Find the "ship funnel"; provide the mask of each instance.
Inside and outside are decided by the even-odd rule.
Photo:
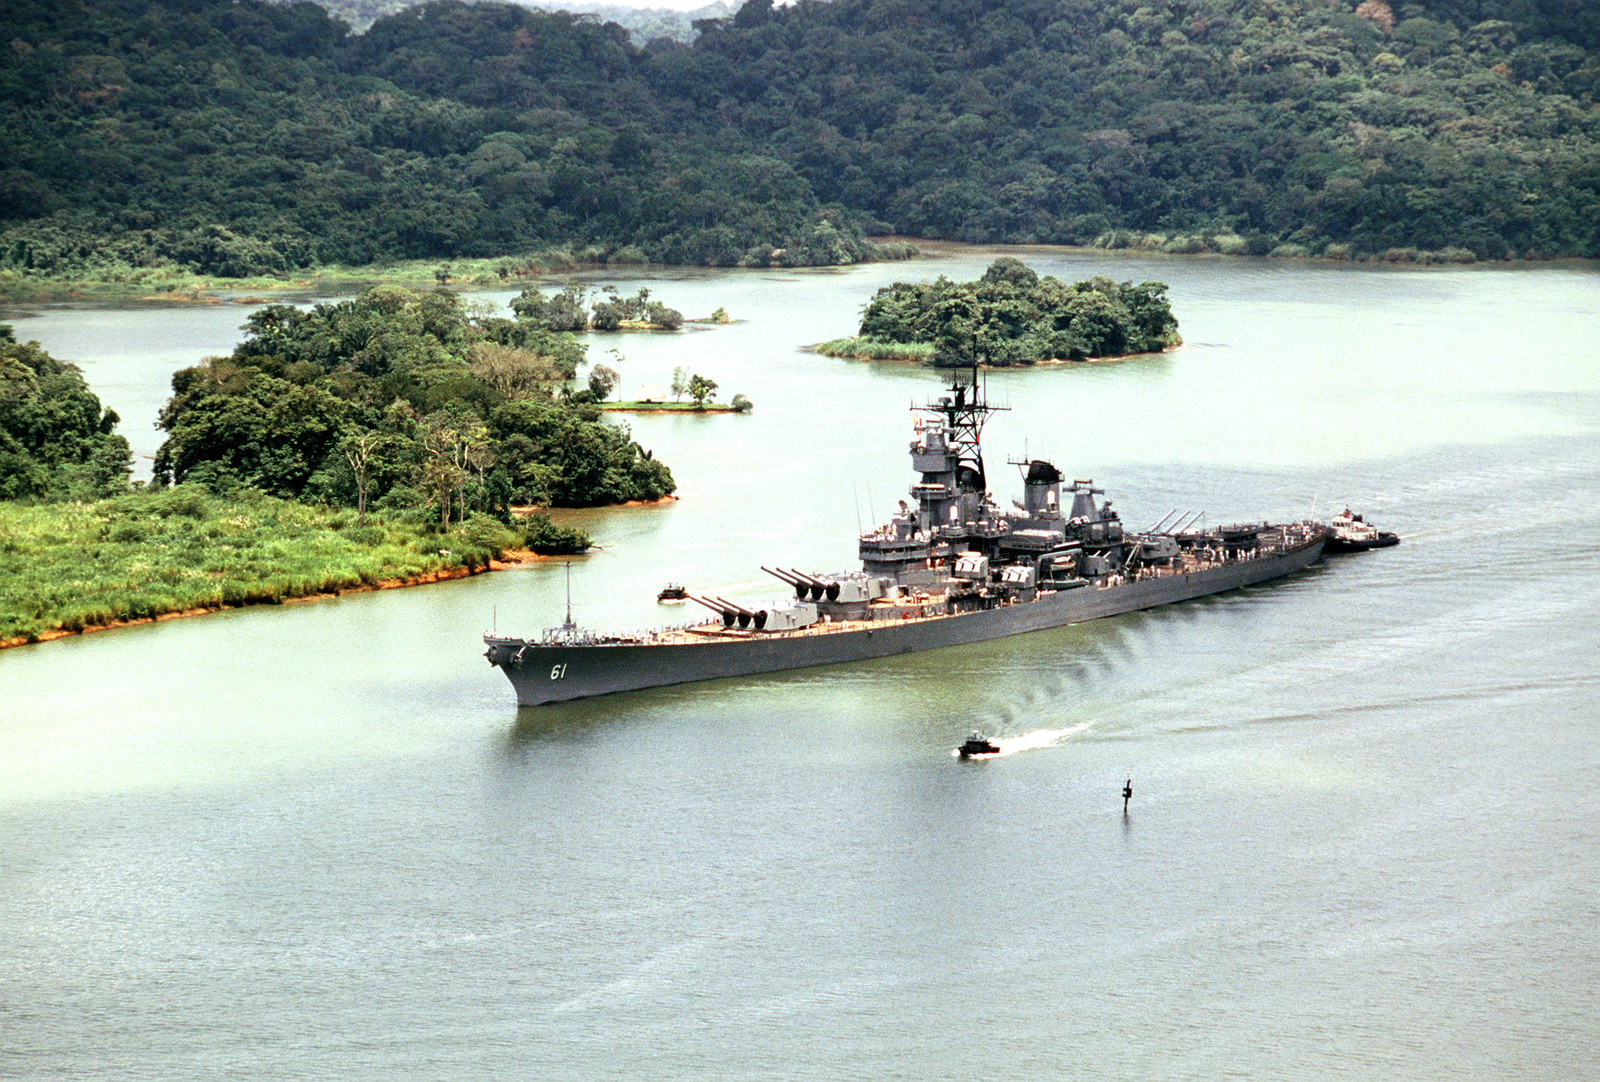
[[[1062,475],[1054,465],[1045,460],[1035,459],[1026,462],[1024,503],[1021,508],[1031,517],[1052,516],[1059,510]]]
[[[1103,521],[1102,509],[1097,507],[1093,497],[1104,494],[1104,490],[1092,488],[1092,480],[1076,479],[1070,490],[1073,500],[1069,518],[1094,522]]]

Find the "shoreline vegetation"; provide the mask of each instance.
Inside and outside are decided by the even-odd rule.
[[[305,311],[270,305],[251,316],[236,352],[175,373],[154,485],[128,485],[129,448],[75,366],[53,359],[0,324],[0,356],[10,391],[0,402],[0,635],[0,647],[223,609],[427,583],[479,573],[529,555],[579,554],[593,545],[587,534],[551,523],[526,497],[562,493],[586,506],[671,500],[671,474],[621,431],[584,459],[551,458],[551,451],[585,442],[584,428],[606,412],[744,413],[754,407],[744,395],[715,404],[716,382],[682,368],[674,371],[671,402],[655,396],[606,404],[617,375],[596,364],[587,390],[553,398],[550,382],[570,382],[581,357],[570,330],[642,325],[675,331],[683,316],[648,296],[621,297],[613,288],[591,311],[586,293],[572,286],[551,297],[529,287],[511,302],[516,321],[466,311],[455,294],[438,287],[425,295],[383,284],[350,301]],[[1176,344],[1176,325],[1161,283],[1128,284],[1102,278],[1066,285],[1002,256],[975,282],[898,283],[880,290],[866,308],[854,355],[907,356],[930,363],[1027,364],[1144,352]],[[706,322],[730,321],[719,307]],[[605,477],[587,476],[608,461]]]
[[[731,404],[713,403],[709,402],[698,405],[692,402],[635,401],[600,402],[602,412],[655,413],[716,414],[725,413],[742,413],[750,411]]]
[[[445,276],[436,260],[411,260],[355,266],[334,265],[304,269],[292,274],[230,278],[173,267],[142,268],[112,271],[101,268],[67,276],[37,277],[0,269],[0,304],[19,305],[91,300],[181,305],[264,305],[281,293],[359,292],[380,284],[420,289],[442,286],[466,293],[526,286],[555,276],[615,270],[703,269],[696,265],[657,264],[644,261],[608,261],[594,253],[557,249],[536,254],[452,261]],[[894,255],[863,262],[914,261],[926,255],[969,249],[1012,249],[1023,255],[1045,249],[1071,255],[1098,254],[1245,258],[1418,267],[1447,267],[1590,261],[1580,256],[1539,256],[1506,254],[1497,260],[1480,260],[1470,249],[1448,246],[1441,249],[1391,248],[1378,253],[1358,253],[1349,244],[1329,243],[1316,250],[1293,242],[1268,246],[1229,232],[1147,233],[1119,230],[1102,235],[1085,245],[974,243],[927,238],[895,238]],[[615,330],[656,331],[666,329],[643,320],[623,320]],[[715,324],[729,321],[713,317],[685,318],[684,323]]]
[[[363,291],[384,284],[415,290],[444,287],[466,292],[525,288],[557,275],[651,267],[646,261],[608,259],[604,250],[560,247],[530,253],[483,258],[456,259],[441,263],[438,259],[387,260],[360,265],[331,264],[284,273],[235,277],[202,273],[180,266],[120,267],[89,266],[68,274],[38,276],[0,267],[0,302],[19,303],[102,299],[183,304],[260,304],[270,302],[259,293]],[[623,329],[656,329],[641,321],[628,320]],[[709,317],[688,322],[717,322]]]
[[[536,559],[581,554],[593,545],[586,534],[554,524],[542,511],[529,509],[510,526],[482,515],[443,533],[430,518],[415,514],[368,514],[364,525],[352,510],[313,506],[254,494],[223,500],[192,484],[167,490],[145,489],[100,501],[40,504],[0,501],[0,648],[52,640],[74,634],[261,604],[279,604],[444,581]]]
[[[157,452],[152,483],[130,483],[132,456],[117,414],[89,390],[81,371],[0,325],[0,642],[13,643],[182,614],[452,578],[492,568],[512,553],[578,554],[593,546],[592,538],[528,507],[586,507],[659,500],[675,489],[669,468],[633,440],[625,424],[603,421],[595,385],[609,390],[610,370],[596,364],[584,391],[571,386],[586,346],[554,325],[585,313],[566,310],[575,296],[523,289],[508,320],[441,287],[422,293],[382,284],[348,300],[301,309],[269,304],[251,313],[235,352],[177,371],[158,425],[169,434]],[[616,305],[646,305],[651,322],[678,317],[642,293],[631,300],[614,297],[595,305],[596,320]],[[696,375],[701,400],[716,386]]]
[[[0,265],[0,304],[17,304],[96,300],[184,304],[270,304],[268,295],[290,292],[359,292],[382,284],[415,290],[443,287],[465,292],[528,288],[555,276],[607,272],[627,273],[668,268],[700,270],[703,263],[656,263],[642,256],[604,248],[563,246],[479,258],[427,259],[386,259],[363,264],[332,263],[300,267],[290,271],[232,276],[168,262],[136,266],[90,262],[49,273]],[[879,238],[867,247],[860,262],[889,262],[913,260],[923,253],[911,238]],[[609,330],[670,330],[641,319],[625,319]],[[705,325],[729,322],[714,315],[683,321]],[[720,269],[768,270],[768,266],[756,265]]]
[[[910,364],[932,365],[935,347],[926,343],[897,343],[856,336],[825,341],[806,347],[808,351],[819,355],[848,360],[896,362]],[[1074,358],[1049,357],[1033,362],[1036,367],[1060,366],[1082,364],[1107,364],[1171,353],[1181,348],[1183,343],[1180,339],[1159,349],[1136,352]],[[1001,367],[987,362],[980,362],[978,368]]]

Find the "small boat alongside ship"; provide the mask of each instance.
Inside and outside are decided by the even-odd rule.
[[[1341,514],[1334,517],[1329,525],[1331,531],[1325,547],[1326,553],[1350,553],[1399,545],[1400,537],[1392,532],[1380,531],[1365,521],[1362,515],[1354,513],[1347,508]]]
[[[1172,512],[1143,533],[1127,531],[1102,490],[1083,478],[1069,483],[1053,464],[1039,458],[1013,462],[1023,476],[1024,498],[1007,511],[992,501],[979,436],[990,413],[975,369],[955,372],[947,395],[918,408],[909,452],[916,481],[890,521],[858,537],[861,571],[816,575],[793,569],[762,568],[794,591],[786,601],[753,604],[684,592],[715,615],[699,625],[628,634],[609,634],[581,629],[571,619],[533,638],[485,634],[486,656],[513,684],[519,705],[536,705],[616,692],[872,659],[996,639],[1193,599],[1271,581],[1302,570],[1319,560],[1331,531],[1314,521],[1200,527],[1202,512]]]

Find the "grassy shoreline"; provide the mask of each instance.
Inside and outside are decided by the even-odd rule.
[[[693,403],[636,401],[599,402],[600,409],[605,412],[625,412],[640,413],[669,412],[699,414],[722,413],[736,413],[740,411],[730,404],[708,403],[698,406]]]
[[[227,278],[199,274],[176,267],[95,268],[78,275],[55,278],[38,278],[11,270],[0,271],[0,300],[10,303],[95,299],[160,302],[178,304],[222,304],[230,300],[217,294],[267,294],[364,288],[383,283],[416,288],[447,286],[483,289],[520,287],[554,273],[627,266],[594,258],[592,253],[559,249],[532,255],[473,259],[393,261],[362,266],[327,265],[278,276]],[[231,298],[248,304],[249,297]]]
[[[375,284],[394,284],[413,288],[443,285],[468,289],[520,288],[554,274],[601,270],[633,271],[690,269],[662,264],[617,261],[599,250],[558,248],[532,254],[468,259],[392,261],[362,266],[329,265],[280,276],[232,279],[201,275],[175,267],[99,268],[68,277],[38,278],[11,270],[0,270],[0,302],[14,304],[96,299],[181,304],[251,303],[280,293],[364,288]],[[918,249],[918,255],[937,255],[962,250],[1029,252],[1043,250],[1110,256],[1207,256],[1213,258],[1261,258],[1421,267],[1459,266],[1476,261],[1462,248],[1446,248],[1437,252],[1395,248],[1379,254],[1356,254],[1347,245],[1329,244],[1318,253],[1297,245],[1280,245],[1268,252],[1251,252],[1238,237],[1211,234],[1175,235],[1119,231],[1105,235],[1089,245],[986,245],[921,238],[885,237],[877,240],[903,242]],[[1536,260],[1541,263],[1590,262],[1579,257]],[[1495,263],[1524,263],[1530,260],[1510,257]],[[218,294],[246,294],[230,298]]]
[[[84,632],[259,604],[274,604],[460,578],[535,556],[528,548],[549,522],[518,529],[479,516],[445,534],[415,515],[370,514],[364,526],[350,510],[315,507],[261,496],[224,501],[187,485],[172,490],[139,492],[93,503],[21,504],[0,501],[0,648],[48,640]]]
[[[486,570],[499,570],[527,559],[545,558],[531,553],[508,553],[503,560],[492,560],[488,568],[479,570],[456,568],[415,577],[385,580],[369,585],[339,587],[298,596],[286,596],[276,600],[208,605],[177,611],[167,611],[151,616],[112,620],[104,623],[88,624],[76,629],[61,627],[0,640],[0,650],[21,646],[42,643],[68,637],[219,612],[254,604],[289,604],[330,599],[348,594],[423,585],[460,578]]]
[[[889,361],[933,367],[931,360],[936,348],[930,343],[892,343],[859,336],[829,340],[808,347],[812,353],[839,359],[866,361]],[[1176,351],[1183,346],[1181,338],[1158,351],[1146,351],[1081,358],[1049,358],[1030,365],[1009,367],[1042,367],[1113,363],[1145,357],[1155,357]],[[1004,367],[981,363],[978,367],[985,369]]]
[[[677,266],[624,257],[608,247],[560,247],[535,252],[476,258],[396,260],[358,266],[330,264],[273,276],[230,278],[199,274],[173,265],[142,267],[118,265],[88,267],[76,274],[45,278],[8,268],[0,270],[0,302],[11,304],[93,299],[198,304],[226,303],[218,294],[261,294],[365,288],[382,283],[415,288],[449,287],[471,290],[524,288],[551,275],[587,271],[615,271],[623,274],[667,270],[705,270],[697,265]],[[876,244],[870,262],[916,258],[912,244]],[[708,318],[688,322],[724,322]],[[652,329],[642,325],[628,329]]]

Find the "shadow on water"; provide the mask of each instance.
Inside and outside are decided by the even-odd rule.
[[[668,742],[713,730],[735,730],[761,742],[800,739],[906,752],[947,754],[974,727],[1011,740],[1044,730],[1065,733],[1051,747],[1079,738],[1156,678],[1152,671],[1155,640],[1197,619],[1176,610],[1170,613],[1138,613],[997,640],[887,658],[620,693],[567,703],[518,708],[505,737],[505,753],[518,757],[539,746],[574,751],[610,737],[613,730],[651,730],[654,739]]]
[[[508,750],[521,750],[536,744],[577,745],[589,743],[606,727],[661,717],[672,705],[670,697],[661,693],[671,689],[660,689],[649,692],[634,692],[539,706],[519,706],[506,736]]]

